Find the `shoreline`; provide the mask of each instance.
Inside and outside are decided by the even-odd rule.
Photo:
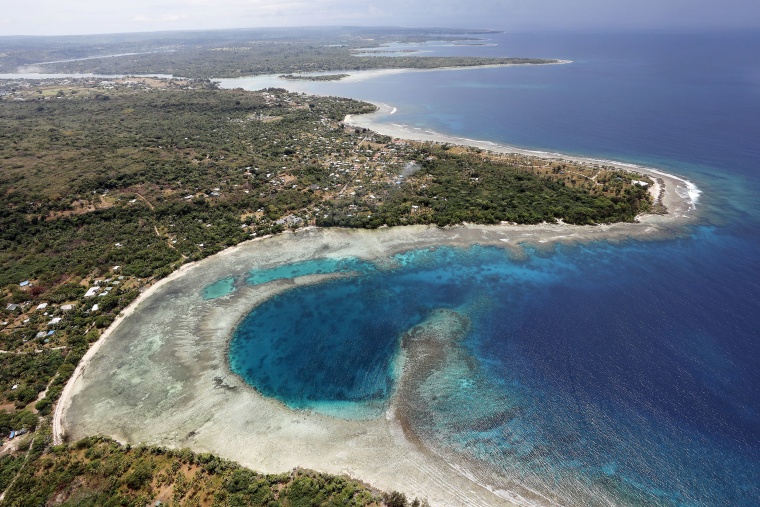
[[[53,445],[59,445],[63,443],[66,434],[63,428],[65,420],[65,410],[70,404],[74,386],[79,378],[84,374],[86,367],[108,338],[124,320],[133,314],[141,303],[150,297],[164,285],[183,275],[189,270],[194,268],[202,260],[184,264],[167,276],[157,281],[141,291],[140,295],[118,314],[117,318],[110,325],[90,347],[80,360],[71,376],[65,385],[56,404],[52,420],[52,433]],[[259,238],[254,238],[245,243],[267,239],[272,236],[263,236]],[[241,245],[236,245],[225,250],[232,250]]]
[[[339,80],[342,82],[358,82],[383,76],[405,73],[466,70],[524,66],[534,66],[561,65],[573,63],[572,60],[553,59],[556,61],[548,61],[544,63],[510,63],[471,65],[448,66],[429,68],[400,68],[370,69],[355,71],[325,71],[315,72],[293,73],[300,76],[320,75],[342,73],[347,73],[346,77]],[[269,75],[245,76],[248,77],[264,77]],[[228,79],[244,79],[245,77]]]
[[[354,71],[347,70],[292,73],[297,76],[313,76],[346,73],[347,77],[340,79],[341,82],[355,82],[391,74],[411,72],[426,72],[519,66],[532,66],[559,65],[573,63],[572,60],[563,60],[557,59],[553,62],[539,63],[513,63],[495,64],[450,66],[430,68],[383,68]],[[34,72],[42,69],[36,64],[32,64],[17,68],[17,72],[11,73],[0,73],[0,80],[10,80],[25,79],[32,80],[94,78],[113,79],[133,77],[138,78],[149,77],[163,79],[193,79],[181,76],[157,73],[137,74],[133,73],[119,74],[65,73],[56,73]],[[223,78],[213,77],[208,79],[215,82],[245,79],[250,78],[280,78],[280,74],[257,74],[248,76],[240,76]],[[42,62],[44,63],[57,63],[58,62]]]
[[[572,60],[557,60],[553,62],[541,63],[517,63],[489,64],[462,66],[451,66],[431,68],[390,68],[355,70],[338,70],[293,73],[298,76],[311,76],[328,75],[342,73],[348,76],[333,83],[354,83],[389,75],[418,72],[455,71],[520,66],[534,66],[561,65],[573,63]],[[279,74],[257,74],[253,75],[224,78],[211,78],[212,82],[219,84],[222,89],[232,89],[240,87],[249,91],[254,91],[268,87],[282,87],[294,92],[299,90],[288,89],[287,85],[291,86],[300,80],[294,80],[281,79]],[[258,80],[263,81],[261,87],[247,87],[239,84],[246,80]],[[323,94],[312,92],[306,92],[311,95],[328,96]],[[366,102],[372,101],[362,100]]]
[[[479,148],[497,154],[514,154],[554,161],[570,162],[585,165],[606,165],[618,169],[651,177],[655,183],[649,190],[655,203],[659,200],[663,186],[667,187],[668,181],[679,195],[675,197],[672,193],[664,192],[662,203],[669,214],[679,212],[681,218],[692,218],[686,214],[695,210],[701,191],[693,182],[677,175],[652,167],[613,160],[563,154],[556,152],[533,150],[490,141],[461,137],[445,134],[429,129],[415,128],[400,124],[380,122],[376,119],[391,116],[398,111],[398,107],[375,101],[360,99],[377,107],[377,112],[357,115],[348,114],[342,122],[352,127],[363,128],[401,140],[440,143]],[[376,69],[356,71],[344,71],[336,70],[297,74],[302,76],[332,74],[343,72],[349,74],[339,82],[359,82],[387,75],[416,72],[432,72],[532,65],[560,65],[573,63],[572,60],[558,59],[554,62],[538,64],[501,64],[449,67],[425,69],[406,68],[390,69]],[[223,88],[235,88],[239,81],[247,79],[279,79],[276,74],[211,79]],[[685,208],[679,204],[688,197],[689,203]],[[286,85],[292,81],[280,79]],[[253,91],[256,87],[242,87]],[[652,214],[642,214],[638,219]],[[660,183],[659,179],[665,180],[665,185]],[[266,83],[270,86],[277,83]]]

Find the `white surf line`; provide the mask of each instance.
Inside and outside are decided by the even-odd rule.
[[[522,483],[518,485],[538,498],[540,498],[546,503],[537,503],[527,498],[515,491],[502,489],[488,484],[477,478],[475,474],[468,470],[465,465],[458,463],[453,463],[447,460],[442,456],[436,453],[446,464],[458,473],[478,485],[489,491],[495,495],[520,507],[544,507],[548,506],[555,507],[565,507],[564,505],[553,500],[541,492]]]

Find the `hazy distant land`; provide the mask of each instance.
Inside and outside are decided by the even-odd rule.
[[[289,80],[296,80],[319,81],[336,81],[340,80],[349,76],[349,74],[332,74],[310,75],[286,74],[279,77]]]
[[[96,37],[77,36],[43,37],[0,37],[0,73],[27,72],[58,73],[89,73],[105,75],[134,74],[158,74],[189,78],[224,78],[263,74],[288,74],[310,72],[380,69],[464,67],[484,65],[555,63],[550,59],[527,57],[502,58],[401,56],[369,56],[356,50],[382,47],[386,42],[416,43],[434,40],[452,41],[475,40],[494,32],[478,30],[444,29],[356,28],[248,29],[200,32],[178,32],[104,35]]]

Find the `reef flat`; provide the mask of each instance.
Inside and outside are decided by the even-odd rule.
[[[438,358],[426,356],[431,326],[410,330],[403,348],[402,372],[396,394],[384,416],[369,420],[345,420],[305,410],[292,410],[273,398],[263,397],[230,371],[227,355],[229,341],[240,321],[257,305],[291,288],[321,282],[336,274],[314,274],[255,285],[242,284],[252,269],[263,269],[319,258],[383,260],[396,253],[439,246],[464,247],[477,244],[502,247],[515,257],[525,255],[524,246],[553,248],[557,243],[574,243],[598,240],[621,241],[633,237],[671,237],[690,206],[688,199],[679,197],[666,181],[666,198],[671,214],[642,216],[641,223],[603,226],[572,226],[564,224],[437,227],[417,226],[373,230],[307,229],[260,240],[250,241],[183,268],[152,287],[124,314],[123,318],[81,364],[61,399],[57,430],[70,439],[101,433],[123,442],[140,442],[214,453],[266,472],[282,472],[300,466],[355,477],[382,488],[394,489],[441,504],[510,505],[519,493],[482,486],[490,482],[430,451],[412,428],[424,414],[424,404],[416,403],[411,395],[444,365],[459,364],[467,370],[467,361],[450,335]],[[232,277],[234,290],[217,291],[212,298],[204,297],[204,289]],[[452,313],[438,314],[446,322],[466,323]]]

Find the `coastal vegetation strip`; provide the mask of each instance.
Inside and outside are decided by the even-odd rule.
[[[95,264],[103,268],[121,264],[120,275],[145,278],[170,272],[185,259],[198,259],[247,238],[306,224],[371,227],[420,223],[499,222],[534,223],[559,220],[580,224],[629,221],[650,205],[645,188],[633,183],[638,176],[602,167],[594,168],[521,156],[498,156],[481,150],[400,141],[340,124],[347,113],[371,112],[374,106],[347,99],[310,97],[274,89],[259,93],[214,90],[211,82],[184,82],[171,89],[153,88],[139,81],[90,81],[12,91],[1,103],[4,121],[0,124],[4,167],[0,181],[6,208],[2,216],[4,237],[1,285],[44,276],[87,275]]]
[[[90,345],[146,287],[189,261],[198,260],[244,240],[309,225],[373,228],[386,225],[564,221],[583,224],[629,221],[652,205],[640,177],[611,168],[545,160],[440,144],[401,141],[341,123],[345,115],[372,112],[375,106],[348,99],[304,96],[276,89],[254,92],[219,90],[208,80],[112,79],[61,79],[31,82],[22,80],[0,82],[0,288],[0,346],[3,374],[0,379],[0,438],[15,438],[0,451],[5,472],[16,470],[25,449],[19,443],[32,438],[40,420],[46,421],[65,384]]]
[[[279,77],[283,79],[290,80],[320,81],[337,81],[349,77],[349,74],[341,73],[339,74],[333,74],[311,75],[302,75],[290,74],[280,75]]]
[[[401,493],[383,494],[351,479],[297,469],[289,473],[270,475],[258,474],[232,462],[207,454],[197,454],[186,449],[174,450],[157,447],[125,447],[107,438],[91,437],[69,445],[48,446],[49,433],[43,429],[25,443],[25,455],[0,457],[0,491],[4,491],[3,506],[52,505],[111,505],[134,506],[154,505],[243,506],[381,506],[398,507],[410,505]],[[411,505],[420,506],[421,502],[415,499]]]

